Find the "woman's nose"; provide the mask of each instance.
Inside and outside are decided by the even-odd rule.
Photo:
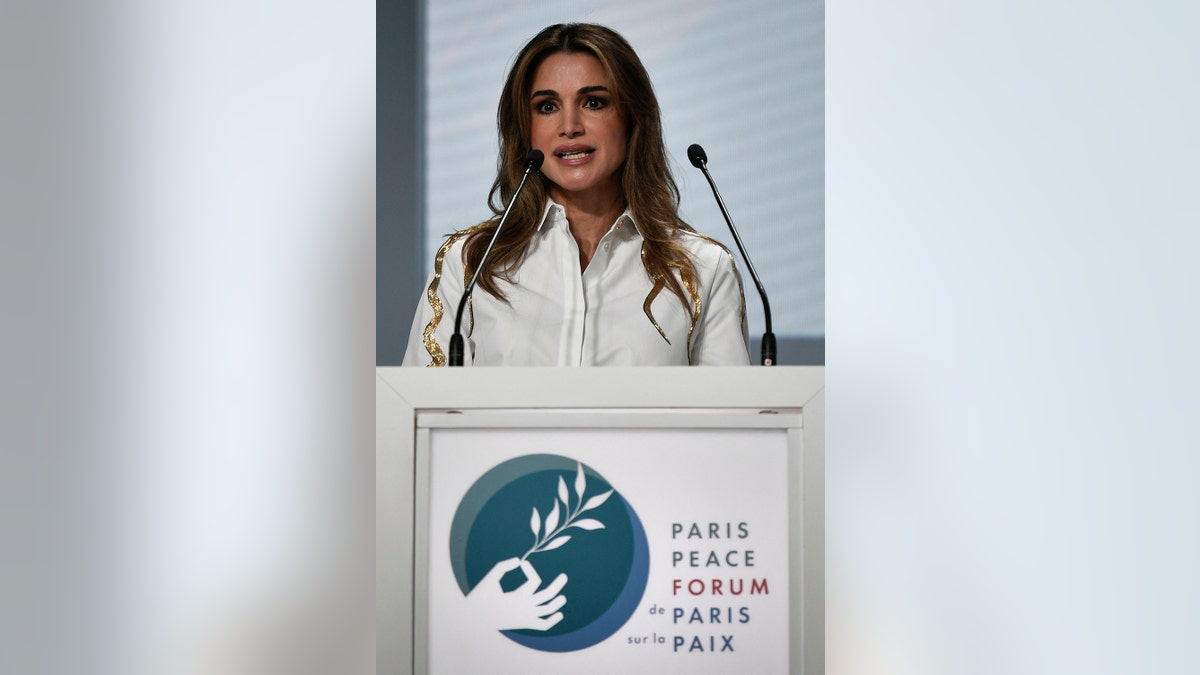
[[[562,126],[561,135],[570,138],[574,138],[583,134],[584,130],[581,117],[578,111],[568,109],[562,117]]]

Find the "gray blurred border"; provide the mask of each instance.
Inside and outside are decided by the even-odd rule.
[[[376,337],[376,365],[400,365],[403,358],[412,316],[425,274],[422,262],[424,209],[423,197],[424,133],[423,95],[424,13],[422,0],[379,1],[377,5],[377,112]]]

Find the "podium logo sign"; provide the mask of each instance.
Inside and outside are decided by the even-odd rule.
[[[642,599],[649,573],[649,545],[640,519],[618,490],[594,470],[580,462],[559,455],[539,454],[516,457],[491,468],[470,487],[456,509],[450,532],[450,559],[456,583],[466,598],[474,625],[490,626],[518,644],[543,652],[565,652],[585,649],[606,640],[626,624]]]

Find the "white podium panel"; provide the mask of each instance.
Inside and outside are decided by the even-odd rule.
[[[428,370],[381,368],[378,374],[377,521],[378,673],[823,672],[823,371],[819,368],[674,369],[514,369]]]

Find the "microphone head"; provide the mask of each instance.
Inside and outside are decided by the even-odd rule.
[[[527,154],[524,162],[526,169],[535,171],[539,170],[544,160],[544,154],[541,150],[533,149]]]
[[[702,165],[707,163],[707,156],[702,147],[698,144],[693,144],[688,147],[687,152],[688,157],[693,166],[697,168],[702,168]]]

